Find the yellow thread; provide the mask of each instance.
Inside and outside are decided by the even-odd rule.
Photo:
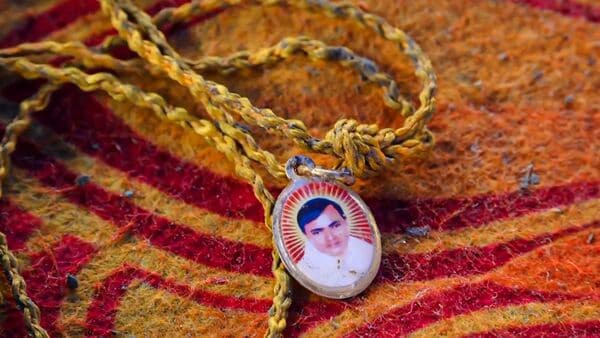
[[[8,244],[4,234],[0,232],[0,258],[4,272],[18,306],[23,311],[25,323],[31,334],[35,337],[49,337],[40,324],[40,310],[27,294],[25,281],[19,272],[19,265],[17,259],[8,248]],[[31,113],[43,109],[48,103],[50,93],[55,89],[54,85],[44,85],[38,92],[31,97],[21,102],[19,114],[6,128],[5,133],[0,146],[0,182],[4,182],[8,172],[9,155],[15,150],[18,136],[23,132],[30,123],[31,117]],[[0,198],[2,195],[2,186],[0,183]]]
[[[194,1],[176,8],[163,9],[153,19],[127,1],[101,0],[103,11],[108,14],[119,35],[108,38],[95,50],[76,42],[58,43],[53,41],[23,44],[15,47],[0,50],[0,65],[28,79],[41,78],[49,81],[38,93],[21,103],[19,115],[8,125],[0,147],[0,180],[4,180],[8,171],[10,154],[14,151],[18,137],[29,124],[31,113],[45,108],[52,93],[65,83],[72,83],[85,91],[104,91],[117,101],[127,100],[141,107],[152,109],[160,118],[190,129],[205,138],[235,164],[236,174],[251,183],[255,194],[264,207],[266,225],[270,227],[273,198],[264,185],[262,178],[253,168],[253,163],[261,163],[273,177],[284,177],[283,167],[272,154],[260,148],[248,131],[237,126],[235,116],[252,125],[260,126],[271,133],[280,133],[312,151],[333,155],[338,158],[338,166],[349,168],[355,176],[366,177],[374,174],[398,158],[424,153],[433,145],[433,138],[426,125],[434,110],[435,77],[429,60],[410,37],[381,18],[363,11],[353,5],[306,0],[264,0],[247,2],[266,6],[287,4],[312,11],[322,12],[335,18],[352,19],[371,29],[384,38],[399,44],[402,50],[415,64],[415,74],[422,80],[424,87],[419,96],[420,106],[415,109],[410,102],[400,96],[396,82],[389,75],[379,71],[373,62],[357,55],[345,47],[329,46],[321,42],[302,37],[284,39],[277,44],[254,52],[241,51],[226,57],[204,57],[198,60],[189,60],[182,57],[171,47],[157,26],[167,23],[181,22],[201,13],[239,4],[241,0],[224,0]],[[322,140],[310,135],[302,121],[283,119],[270,110],[254,107],[248,99],[230,91],[224,86],[205,79],[197,73],[210,70],[227,74],[236,70],[278,62],[298,53],[313,59],[333,61],[355,69],[368,81],[384,88],[384,103],[405,117],[404,125],[397,129],[380,129],[374,125],[359,124],[356,120],[344,119],[338,121]],[[148,71],[155,75],[166,75],[189,89],[194,98],[202,104],[213,121],[197,118],[181,107],[172,107],[160,94],[145,92],[136,86],[124,83],[112,74],[103,72],[89,74],[78,68],[108,68],[116,72]],[[35,337],[46,337],[47,333],[39,324],[39,310],[26,294],[25,282],[18,272],[16,259],[8,249],[4,235],[0,234],[0,256],[15,297],[24,309],[26,325]],[[291,304],[290,279],[275,249],[272,268],[275,280],[273,306],[269,313],[267,336],[280,336],[286,325],[287,310]],[[74,61],[62,68],[31,62],[23,57],[40,54],[55,54],[73,57]],[[125,43],[139,55],[139,59],[124,61],[113,58],[107,52],[114,47]]]

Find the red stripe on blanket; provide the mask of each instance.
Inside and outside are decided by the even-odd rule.
[[[288,313],[287,324],[286,328],[284,332],[284,337],[297,337],[311,328],[316,326],[320,323],[330,320],[345,310],[356,305],[358,298],[346,300],[322,300],[313,302],[309,302],[309,292],[296,286],[293,290],[294,294],[294,299]]]
[[[198,206],[227,217],[243,218],[262,223],[262,211],[250,188],[236,180],[219,176],[179,160],[141,139],[104,107],[88,94],[83,94],[71,89],[63,92],[55,105],[51,105],[48,113],[41,114],[43,119],[56,129],[73,128],[65,136],[85,151],[97,156],[113,156],[101,158],[105,162],[127,172],[184,201]],[[455,229],[467,226],[477,226],[497,220],[524,215],[528,213],[570,204],[600,196],[600,182],[585,182],[540,189],[531,194],[518,191],[502,195],[487,195],[470,198],[399,200],[368,200],[380,227],[383,232],[398,232],[410,226],[429,226],[435,229]],[[138,168],[132,160],[141,151],[146,151],[143,158],[156,168],[157,163],[163,164],[165,159],[174,164],[163,170],[151,170],[154,168]],[[20,100],[31,94],[32,90],[23,90],[22,86],[16,86],[4,92],[13,99]],[[152,14],[165,7],[179,5],[187,1],[161,1],[147,10]],[[119,148],[127,148],[122,154],[114,154],[115,142],[125,141],[128,136],[132,142],[143,142],[133,150],[130,144],[118,144]],[[65,117],[57,118],[63,112],[70,115],[71,126],[60,126]],[[220,193],[235,197],[233,204],[216,197]],[[95,149],[89,150],[90,146],[102,146],[101,151]],[[76,103],[64,106],[63,102],[72,100]],[[119,136],[111,133],[112,127],[119,131]],[[207,177],[194,180],[192,185],[187,182],[195,177]],[[102,131],[93,130],[99,125],[105,127]],[[82,134],[72,134],[83,127]],[[183,178],[180,172],[191,173]],[[106,154],[105,150],[113,150],[112,154]],[[30,88],[35,88],[29,83],[23,83]],[[98,43],[91,37],[90,43]],[[164,179],[167,173],[170,180]],[[90,135],[95,138],[87,140]],[[107,36],[108,32],[99,35]]]
[[[14,157],[15,164],[28,169],[44,183],[60,191],[67,198],[125,229],[149,239],[153,245],[200,263],[230,270],[270,276],[270,266],[271,260],[269,251],[240,243],[229,242],[215,237],[199,234],[184,226],[174,224],[165,219],[137,207],[125,198],[107,192],[92,183],[79,187],[74,184],[76,174],[69,171],[62,165],[42,154],[31,144],[21,140]],[[384,256],[380,281],[391,281],[421,280],[454,275],[467,275],[481,273],[499,266],[517,255],[547,243],[548,241],[578,230],[574,228],[551,235],[542,236],[533,240],[517,240],[504,244],[498,244],[482,248],[464,248],[427,255],[417,255],[401,257]],[[315,310],[314,320],[303,327],[305,329],[341,311],[343,308],[317,308]]]
[[[67,87],[57,93],[46,110],[36,115],[39,120],[83,151],[120,170],[155,187],[173,197],[226,217],[246,219],[263,223],[262,207],[255,197],[249,185],[232,177],[222,176],[182,160],[164,151],[139,136],[119,119],[110,110],[88,94],[82,93],[72,87]],[[522,216],[530,213],[600,197],[600,182],[583,182],[543,188],[532,191],[518,191],[505,194],[443,199],[417,199],[409,201],[395,200],[367,199],[367,203],[371,208],[382,232],[398,232],[410,226],[429,226],[434,229],[455,229],[471,226],[480,226],[493,221]],[[226,200],[219,196],[230,196]]]
[[[89,261],[96,251],[92,245],[70,235],[64,235],[60,241],[55,244],[48,250],[31,255],[29,268],[23,273],[27,286],[28,294],[41,310],[41,325],[47,330],[50,335],[59,335],[59,330],[56,326],[63,300],[69,291],[66,286],[66,280],[67,274],[76,275],[85,264]],[[23,325],[22,313],[14,307],[8,317],[16,320],[6,321],[3,328],[10,332],[18,332]]]
[[[31,42],[40,40],[52,33],[67,26],[83,16],[96,12],[100,8],[98,0],[67,0],[62,1],[39,14],[26,18],[24,22],[20,24],[18,28],[12,31],[4,37],[0,43],[0,48],[4,48],[16,45],[25,42]]]
[[[73,202],[88,208],[92,212],[150,240],[154,245],[197,262],[243,272],[260,271],[263,276],[269,275],[270,257],[268,250],[262,249],[258,252],[259,260],[253,259],[252,250],[244,249],[245,245],[236,243],[233,250],[223,249],[223,244],[215,244],[222,240],[217,238],[206,240],[204,235],[195,233],[188,228],[173,224],[144,210],[137,208],[125,198],[111,194],[92,184],[81,187],[74,186],[76,174],[70,172],[57,162],[43,155],[31,144],[21,141],[16,154],[15,163],[29,169],[45,183],[58,190]],[[435,254],[431,259],[424,256],[417,256],[399,259],[384,257],[381,275],[383,281],[421,280],[449,275],[473,274],[491,270],[490,260],[502,263],[515,256],[517,251],[521,253],[543,244],[548,240],[567,233],[569,231],[538,238],[538,242],[521,240],[510,242],[508,246],[498,244],[489,248],[464,248]],[[220,252],[219,259],[215,260],[210,255],[215,251]],[[328,314],[322,313],[314,318],[326,318]],[[466,256],[471,263],[463,266]],[[225,257],[232,253],[235,258]],[[203,239],[211,244],[202,243]],[[509,248],[515,251],[511,254]],[[244,256],[239,256],[242,251]]]
[[[371,322],[365,324],[360,328],[345,337],[362,337],[366,336],[379,337],[396,337],[405,335],[441,320],[476,311],[510,305],[523,304],[533,302],[550,302],[567,300],[584,299],[585,297],[560,293],[546,292],[505,287],[491,282],[487,281],[476,284],[468,284],[459,286],[450,290],[429,295],[415,300],[409,304],[396,309],[383,315]]]
[[[477,333],[465,336],[469,338],[486,338],[509,337],[547,338],[576,337],[600,337],[600,321],[596,320],[595,321],[577,322],[564,322],[553,324],[545,324],[519,327],[515,327],[499,330]]]
[[[379,279],[384,281],[395,282],[420,281],[446,277],[459,276],[479,275],[500,267],[516,257],[548,244],[555,240],[586,229],[600,227],[600,220],[581,226],[575,226],[550,234],[544,234],[531,239],[518,238],[504,243],[496,243],[482,247],[465,247],[451,250],[418,254],[410,254],[402,255],[392,254],[383,256]]]
[[[175,27],[171,25],[164,27],[159,27],[166,35],[171,34],[180,29],[188,27],[200,22],[218,13],[220,11],[210,11],[212,12],[203,13],[197,17],[192,18],[185,24]],[[171,7],[178,7],[186,3],[190,2],[190,0],[168,0],[166,1],[159,1],[145,10],[146,14],[153,16],[163,9]],[[93,46],[99,44],[108,36],[116,35],[117,31],[113,28],[111,29],[95,34],[87,38],[84,43],[89,46]],[[124,58],[132,57],[136,54],[126,48],[120,48],[112,55]]]
[[[135,205],[128,198],[110,193],[93,183],[82,186],[75,184],[77,174],[70,171],[63,165],[43,154],[32,144],[21,140],[13,156],[13,160],[16,165],[27,170],[44,184],[58,191],[71,202],[83,207],[126,231],[136,234],[150,241],[154,246],[202,264],[231,271],[247,273],[263,276],[270,276],[271,256],[270,250],[253,245],[228,240],[218,237],[199,233],[184,225],[176,224],[165,218],[156,215]]]
[[[0,306],[0,313],[2,313],[2,319],[0,322],[0,337],[4,338],[23,337],[28,337],[28,333],[24,324],[24,320],[23,315],[21,311],[17,309],[15,301],[11,294],[7,292],[5,296],[4,302]],[[11,334],[7,334],[8,331]]]
[[[211,245],[209,249],[204,243],[200,244],[194,240],[187,241],[194,236],[177,227],[169,228],[166,220],[158,221],[150,213],[137,209],[121,197],[111,195],[90,183],[84,187],[75,187],[73,183],[76,175],[67,171],[64,167],[36,152],[31,145],[21,142],[18,148],[15,163],[29,169],[44,182],[57,189],[74,202],[84,206],[103,217],[121,225],[132,224],[132,231],[150,239],[153,244],[188,258],[198,260],[202,263],[214,265],[214,261],[207,263],[204,257],[210,258],[211,251],[219,249],[221,254],[229,256],[232,251],[236,255],[240,250],[225,249]],[[532,241],[519,240],[511,242],[507,246],[499,245],[490,249],[481,250],[475,255],[476,248],[466,248],[439,253],[433,260],[422,256],[423,261],[413,258],[414,266],[407,271],[406,264],[387,264],[390,260],[385,256],[381,274],[387,279],[396,281],[396,277],[392,278],[388,276],[402,276],[399,280],[432,278],[440,275],[431,275],[430,271],[441,271],[435,268],[445,263],[446,270],[441,272],[452,275],[481,273],[492,268],[489,262],[494,261],[501,264],[518,254],[544,244],[550,240],[574,231],[568,230],[552,235],[544,236]],[[312,314],[303,320],[303,325],[298,325],[295,331],[305,330],[343,311],[344,307],[337,307],[314,305],[314,311],[309,308],[302,308],[300,312],[308,311]],[[263,261],[252,267],[262,270],[265,275],[269,275],[270,260],[266,261],[270,252],[263,250]],[[253,257],[244,257],[241,262],[253,261]],[[475,266],[463,265],[462,261],[469,261]],[[237,267],[232,270],[242,271],[247,269]],[[227,266],[227,260],[219,266]],[[455,265],[460,266],[458,270],[454,269]],[[153,227],[150,231],[144,227]],[[26,146],[28,150],[20,150]],[[178,244],[177,239],[182,239]]]
[[[20,24],[18,28],[7,34],[0,42],[0,48],[4,48],[16,45],[25,42],[32,42],[41,40],[52,33],[64,28],[84,16],[97,12],[100,9],[99,0],[66,0],[60,2],[46,10],[38,14],[26,18],[24,22]],[[150,15],[154,15],[164,8],[173,7],[177,7],[190,1],[188,0],[169,0],[167,1],[160,1],[147,8],[145,11]],[[114,35],[117,31],[109,30],[86,40],[86,42],[93,44],[101,42],[101,37],[105,37],[109,35]]]
[[[468,247],[445,251],[422,254],[404,255],[384,255],[377,282],[388,282],[397,283],[428,280],[436,278],[463,276],[482,274],[500,267],[516,257],[547,244],[556,239],[593,227],[600,227],[600,221],[581,226],[573,227],[551,234],[542,235],[530,240],[518,239],[504,243],[498,243],[484,247]],[[355,305],[355,300],[347,302],[337,302],[336,306],[324,305],[315,308],[307,313],[302,307],[291,309],[291,320],[302,317],[298,324],[290,326],[286,332],[291,336],[297,336],[320,323],[336,316],[346,309]],[[295,314],[297,310],[302,316]]]
[[[103,282],[96,290],[96,295],[92,301],[88,310],[86,322],[87,336],[102,336],[111,335],[121,299],[125,294],[130,284],[135,280],[141,280],[155,288],[164,290],[184,298],[190,299],[200,304],[221,309],[235,309],[249,312],[266,314],[271,305],[271,299],[255,299],[226,296],[200,290],[196,290],[172,280],[165,280],[157,274],[146,271],[138,267],[126,265],[116,271],[107,278]]]
[[[394,232],[410,226],[427,226],[437,230],[452,230],[467,227],[477,227],[496,221],[523,216],[533,212],[537,212],[588,200],[600,197],[600,182],[575,182],[564,185],[540,188],[532,191],[518,191],[495,195],[484,195],[469,197],[460,197],[444,199],[416,199],[411,201],[391,200],[369,200],[368,204],[372,208],[378,224],[383,232]]]
[[[8,244],[10,250],[22,250],[25,246],[25,244],[31,234],[41,227],[41,222],[38,218],[23,210],[4,199],[0,201],[0,231],[5,234]]]
[[[220,176],[210,171],[181,160],[164,151],[137,135],[108,109],[88,94],[84,94],[70,86],[55,95],[47,110],[37,114],[37,118],[84,152],[140,180],[157,188],[173,197],[223,216],[241,219],[248,219],[262,223],[264,217],[262,205],[257,201],[250,186],[236,179]],[[60,120],[56,121],[57,116],[61,116]]]

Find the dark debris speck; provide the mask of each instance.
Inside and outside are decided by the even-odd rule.
[[[573,104],[575,100],[575,97],[572,95],[567,95],[564,99],[564,105],[567,107],[571,107]]]
[[[66,285],[70,290],[74,290],[78,288],[78,281],[76,277],[70,274],[68,274],[66,278]]]
[[[409,227],[405,229],[405,233],[409,236],[414,237],[424,237],[428,235],[431,229],[429,226],[423,226],[419,227]]]
[[[90,176],[86,175],[79,175],[75,180],[75,184],[78,186],[83,186],[87,185],[90,181]]]
[[[531,186],[540,184],[540,176],[534,172],[534,165],[530,163],[524,171],[524,175],[521,177],[520,182],[520,187],[523,191],[527,189]]]

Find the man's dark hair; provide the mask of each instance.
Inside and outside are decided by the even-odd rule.
[[[297,215],[297,221],[299,226],[303,233],[305,233],[305,225],[311,222],[320,216],[323,211],[330,205],[334,207],[341,216],[345,219],[344,213],[341,207],[335,202],[325,198],[315,198],[306,202],[300,209]]]

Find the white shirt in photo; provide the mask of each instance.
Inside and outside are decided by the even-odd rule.
[[[308,278],[319,284],[330,287],[339,287],[352,285],[368,273],[371,266],[374,250],[373,245],[363,240],[349,236],[348,247],[344,255],[340,257],[332,256],[318,251],[309,241],[305,241],[304,256],[298,261],[297,266]]]

